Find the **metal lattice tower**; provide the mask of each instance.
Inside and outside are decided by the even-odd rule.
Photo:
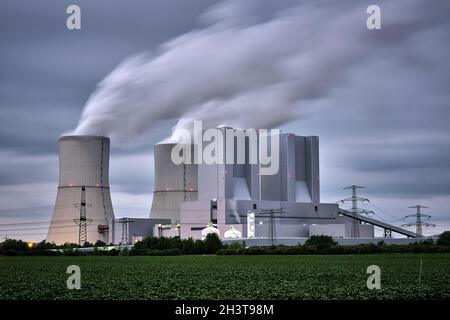
[[[79,228],[79,245],[82,246],[87,242],[87,220],[86,214],[87,216],[86,203],[86,193],[85,186],[82,186],[81,191],[80,213],[79,220],[78,219]]]
[[[359,221],[355,218],[359,214],[373,214],[373,211],[367,210],[360,208],[358,208],[358,202],[369,202],[369,199],[360,197],[357,196],[357,189],[365,188],[362,186],[352,185],[344,188],[342,189],[346,190],[351,189],[352,191],[352,196],[348,198],[342,199],[340,202],[344,203],[348,201],[351,201],[352,205],[352,207],[349,211],[353,213],[354,218],[352,220],[351,237],[354,238],[358,238],[360,237],[359,228]]]
[[[275,226],[275,213],[283,213],[283,211],[280,207],[280,209],[266,209],[260,210],[260,214],[268,214],[269,216],[269,236],[271,243],[272,246],[276,245],[275,244],[276,233]]]
[[[408,208],[415,208],[416,210],[416,214],[408,215],[403,218],[405,219],[411,217],[415,217],[416,221],[412,223],[403,224],[402,226],[416,226],[416,233],[417,237],[421,237],[423,236],[422,231],[422,226],[429,227],[433,227],[436,225],[429,223],[425,222],[422,220],[427,220],[431,218],[431,216],[429,215],[422,214],[421,211],[422,208],[428,208],[428,207],[420,205],[415,205]]]
[[[122,232],[121,243],[122,245],[126,245],[130,244],[129,233],[129,223],[134,222],[128,218],[122,218],[119,223],[123,224],[122,225]]]

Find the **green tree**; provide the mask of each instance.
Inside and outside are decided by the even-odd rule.
[[[195,240],[193,245],[192,252],[194,254],[201,254],[205,253],[205,242],[201,240],[197,239],[198,240]]]
[[[93,247],[93,244],[89,242],[86,241],[83,245],[82,247]]]
[[[305,242],[305,246],[316,246],[318,250],[320,250],[328,248],[332,246],[337,245],[337,243],[331,236],[323,235],[313,235]]]
[[[21,253],[25,252],[29,249],[26,242],[19,240],[12,239],[8,239],[1,243],[0,246],[0,253],[3,254],[10,254],[12,255]]]
[[[106,246],[106,243],[100,240],[97,240],[94,245],[96,247],[102,247]]]
[[[442,233],[436,243],[437,245],[442,246],[450,246],[450,231],[446,231]]]
[[[206,235],[205,241],[206,253],[215,253],[220,249],[222,248],[222,243],[219,237],[216,233],[210,233]]]

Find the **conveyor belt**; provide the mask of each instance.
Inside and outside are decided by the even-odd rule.
[[[344,216],[351,218],[354,218],[360,221],[365,222],[384,229],[390,230],[397,233],[413,238],[417,238],[417,234],[399,227],[394,226],[390,224],[382,222],[381,221],[366,217],[358,214],[354,215],[351,211],[340,209],[340,213]]]

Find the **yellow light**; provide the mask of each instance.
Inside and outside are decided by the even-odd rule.
[[[33,247],[33,243],[32,242],[28,242],[27,244],[28,248],[32,248]]]

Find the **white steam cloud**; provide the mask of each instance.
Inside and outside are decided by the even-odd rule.
[[[378,1],[382,11],[382,30],[368,30],[366,24],[368,3],[358,0],[346,2],[318,1],[272,1],[269,7],[261,1],[246,1],[236,0],[223,2],[206,12],[202,20],[209,22],[204,28],[192,31],[163,45],[156,55],[142,54],[127,59],[102,81],[87,102],[74,134],[91,134],[108,135],[120,141],[126,141],[155,127],[162,120],[179,120],[175,128],[192,126],[192,120],[203,120],[205,127],[227,126],[261,128],[273,128],[296,118],[301,114],[302,108],[316,99],[324,98],[335,88],[345,83],[346,73],[355,65],[380,56],[380,52],[390,47],[401,46],[402,42],[424,30],[438,26],[448,18],[446,14],[423,1],[400,0],[392,1]],[[397,59],[404,58],[399,50]],[[394,49],[389,54],[396,54]]]

